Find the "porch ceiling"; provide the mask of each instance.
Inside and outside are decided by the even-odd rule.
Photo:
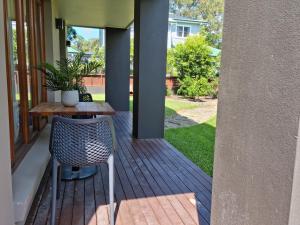
[[[91,0],[87,1],[77,0],[56,0],[57,12],[59,17],[65,19],[67,25],[72,25],[88,27],[99,27],[103,28],[107,27],[118,28],[127,28],[129,24],[133,21],[134,15],[134,0]]]

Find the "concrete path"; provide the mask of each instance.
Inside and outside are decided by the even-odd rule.
[[[186,127],[196,125],[202,123],[206,121],[215,115],[216,115],[217,111],[217,99],[202,99],[202,101],[198,102],[199,105],[200,106],[194,109],[182,110],[179,111],[174,115],[165,118],[165,129],[173,128]]]

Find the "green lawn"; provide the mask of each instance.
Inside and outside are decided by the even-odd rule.
[[[169,129],[165,131],[165,139],[180,151],[188,158],[201,168],[205,172],[212,177],[213,169],[214,145],[215,140],[216,118],[215,116],[206,122],[201,124],[189,127],[183,128]]]
[[[176,113],[176,111],[177,111],[185,109],[190,109],[198,107],[196,103],[178,100],[176,99],[166,98],[165,107],[165,112],[166,116],[170,116]],[[96,101],[104,101],[105,99],[105,95],[103,94],[93,94],[93,100]],[[130,100],[130,111],[132,111],[133,99],[131,95]]]

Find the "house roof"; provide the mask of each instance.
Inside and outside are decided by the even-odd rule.
[[[169,16],[169,22],[185,22],[189,23],[202,24],[206,24],[207,22],[203,20],[199,19],[195,19],[193,18],[187,17],[176,15],[172,13],[170,13]]]
[[[71,47],[67,47],[67,52],[70,53],[79,53],[79,51]]]

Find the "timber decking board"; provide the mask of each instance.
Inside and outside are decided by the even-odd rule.
[[[163,139],[137,140],[131,138],[132,117],[130,112],[118,112],[113,116],[118,146],[115,156],[115,185],[116,225],[210,225],[211,189],[212,182],[210,177]],[[83,180],[69,181],[62,181],[60,193],[60,198],[57,202],[57,225],[109,225],[108,172],[107,165],[103,164],[98,167],[98,173],[94,176]],[[51,192],[49,168],[45,174],[25,225],[49,225]]]

